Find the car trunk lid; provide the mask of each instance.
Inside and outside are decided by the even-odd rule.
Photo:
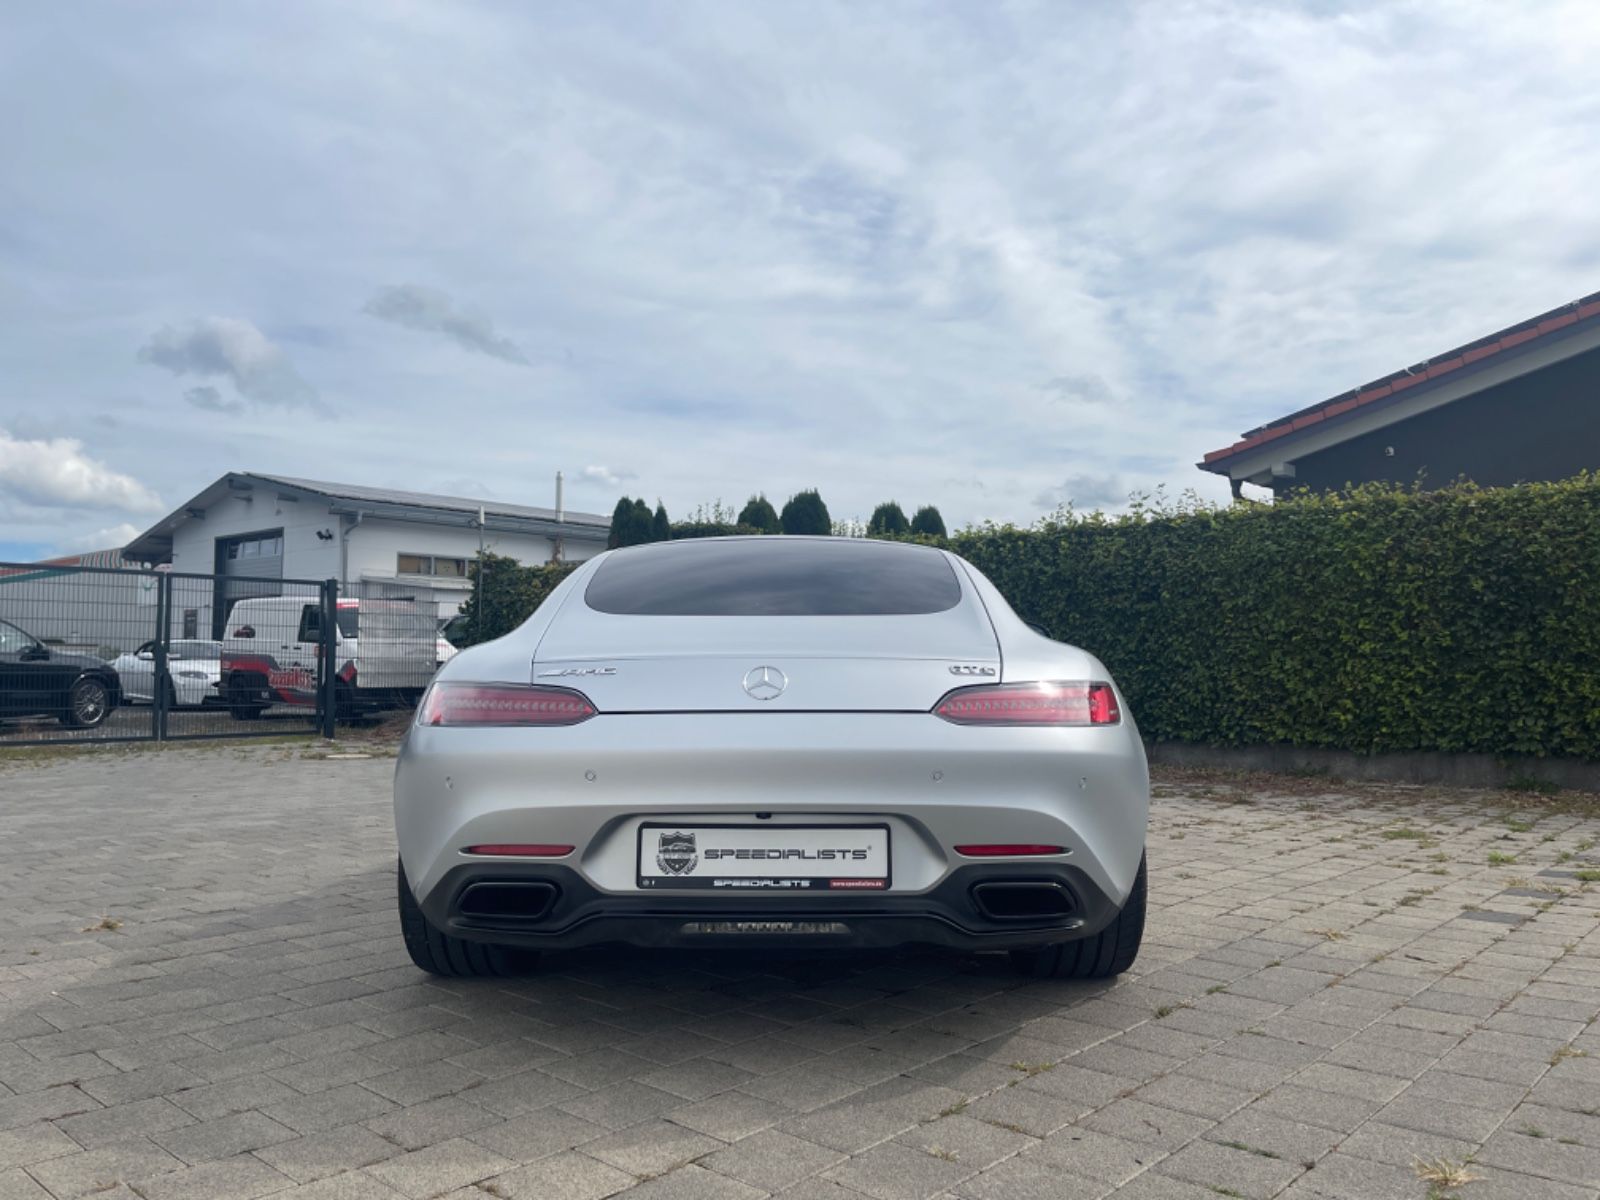
[[[952,687],[998,677],[1000,661],[993,628],[977,605],[963,604],[934,614],[788,617],[615,616],[584,609],[579,621],[558,620],[539,646],[532,670],[532,683],[577,688],[603,712],[770,711],[928,711]]]

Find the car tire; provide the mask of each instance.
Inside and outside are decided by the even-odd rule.
[[[1091,937],[1034,949],[1012,951],[1012,961],[1020,972],[1038,978],[1086,980],[1111,978],[1127,970],[1135,961],[1141,945],[1147,906],[1147,860],[1142,856],[1133,886],[1127,900],[1111,923],[1099,933]]]
[[[76,680],[68,692],[67,706],[61,720],[71,728],[94,729],[105,722],[115,701],[114,693],[104,680],[90,675],[85,675]]]
[[[465,940],[442,933],[429,922],[415,899],[406,877],[404,866],[400,863],[397,870],[397,899],[403,939],[410,958],[417,967],[431,974],[444,977],[503,977],[526,973],[537,965],[538,952]]]

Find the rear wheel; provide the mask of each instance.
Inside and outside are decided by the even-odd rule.
[[[230,714],[233,719],[243,721],[259,719],[265,706],[255,702],[262,689],[260,685],[256,685],[250,676],[236,675],[229,678],[227,692]]]
[[[431,925],[416,902],[401,862],[397,871],[397,896],[402,935],[409,955],[416,966],[431,974],[447,977],[493,977],[513,975],[532,970],[537,963],[538,952],[468,941],[444,934]]]
[[[63,717],[64,723],[72,727],[85,729],[97,727],[104,722],[109,714],[113,699],[111,690],[103,680],[90,676],[84,676],[75,682],[69,692],[66,711]]]
[[[1128,969],[1136,959],[1142,941],[1147,905],[1147,871],[1145,858],[1141,857],[1137,875],[1127,900],[1113,921],[1097,935],[1079,940],[1035,949],[1012,951],[1012,961],[1020,972],[1039,978],[1075,979],[1082,980],[1111,978]]]

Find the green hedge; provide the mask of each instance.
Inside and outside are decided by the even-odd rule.
[[[488,553],[471,563],[469,570],[473,583],[472,592],[448,630],[451,643],[463,648],[503,636],[518,627],[575,567],[573,563],[547,564],[527,566],[510,557]]]
[[[1073,516],[1031,531],[995,527],[958,534],[946,543],[985,571],[1021,613],[1098,655],[1116,675],[1146,738],[1226,745],[1285,743],[1365,752],[1433,750],[1600,758],[1600,477],[1584,476],[1563,482],[1484,491],[1467,485],[1427,493],[1373,486],[1338,495],[1296,497],[1272,504],[1148,509],[1123,517]]]
[[[1281,743],[1369,752],[1428,750],[1600,758],[1600,476],[1485,491],[1465,485],[1426,493],[1371,486],[1347,494],[1290,498],[1270,505],[1143,507],[1126,516],[1071,515],[1031,530],[990,526],[939,540],[984,570],[1022,615],[1100,656],[1118,680],[1146,738],[1226,745]],[[485,579],[465,609],[470,642],[498,636],[519,624],[572,567],[525,567],[491,554]]]

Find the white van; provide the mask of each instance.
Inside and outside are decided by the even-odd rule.
[[[340,717],[415,704],[440,664],[456,651],[439,637],[433,612],[411,600],[343,599],[337,601],[335,641],[336,705]],[[250,721],[274,704],[315,707],[321,632],[321,603],[301,597],[273,596],[241,598],[228,614],[222,645],[219,690],[235,719]]]

